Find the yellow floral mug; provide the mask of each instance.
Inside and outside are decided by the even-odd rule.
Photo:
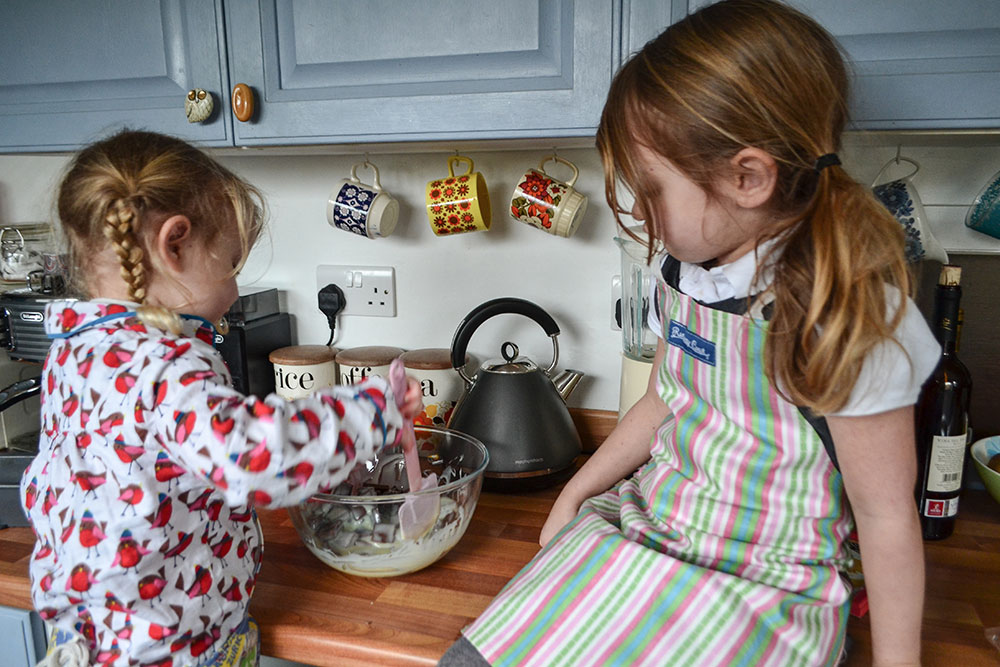
[[[448,177],[429,181],[426,188],[426,206],[431,228],[437,236],[445,236],[474,231],[484,231],[489,230],[491,222],[490,200],[485,180],[481,173],[474,171],[473,161],[468,157],[457,155],[448,158]],[[469,169],[463,174],[455,176],[455,165],[462,162],[467,163]]]
[[[520,179],[511,197],[510,214],[514,219],[557,236],[569,237],[576,231],[587,208],[587,198],[573,187],[579,175],[579,170],[572,162],[556,155],[552,155],[542,160],[537,169],[529,169]],[[571,168],[573,173],[572,178],[564,182],[556,179],[546,173],[543,165],[553,160]]]

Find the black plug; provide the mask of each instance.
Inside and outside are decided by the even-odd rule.
[[[335,284],[329,284],[318,291],[318,308],[326,315],[330,331],[330,338],[327,343],[328,347],[333,341],[337,314],[343,310],[346,304],[346,299],[343,290]]]

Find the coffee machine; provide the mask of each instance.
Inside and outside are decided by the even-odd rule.
[[[39,401],[41,365],[51,343],[45,334],[43,324],[44,309],[50,300],[64,296],[24,289],[19,289],[0,294],[0,347],[6,348],[7,359],[0,360],[0,408],[0,525],[25,526],[28,522],[21,509],[19,494],[20,475],[37,453],[39,426]]]
[[[271,351],[292,345],[290,315],[280,311],[278,289],[240,287],[238,300],[231,306],[225,317],[229,326],[229,333],[216,335],[215,344],[230,370],[235,388],[243,393],[263,397],[275,391],[274,372],[268,356]]]

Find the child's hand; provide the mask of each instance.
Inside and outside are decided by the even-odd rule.
[[[411,422],[415,417],[421,413],[423,409],[422,396],[422,389],[419,381],[408,376],[406,377],[406,389],[401,401],[397,396],[397,404],[404,419]]]
[[[539,539],[539,544],[544,547],[571,521],[575,518],[579,510],[579,504],[567,501],[561,495],[554,504],[542,528]]]

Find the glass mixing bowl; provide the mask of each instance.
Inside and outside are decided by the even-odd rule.
[[[488,459],[487,449],[479,440],[465,434],[442,428],[416,426],[415,432],[422,473],[435,472],[438,476],[439,486],[421,491],[417,495],[436,494],[440,502],[436,520],[427,533],[415,539],[405,539],[400,535],[398,513],[408,490],[401,446],[387,447],[376,457],[357,467],[346,482],[339,485],[334,493],[313,495],[307,502],[288,508],[289,515],[303,542],[316,557],[334,569],[350,574],[369,577],[397,576],[421,569],[438,560],[456,544],[465,532],[477,504]]]

